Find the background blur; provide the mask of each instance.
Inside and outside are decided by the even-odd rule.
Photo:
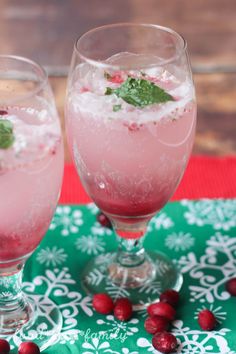
[[[82,33],[94,27],[115,22],[142,22],[158,24],[172,28],[184,36],[187,41],[194,74],[198,101],[198,117],[197,134],[193,153],[215,155],[236,154],[236,0],[114,0],[0,0],[0,53],[22,55],[30,58],[45,66],[49,73],[60,116],[64,127],[63,109],[66,84],[66,77],[71,56],[74,42]],[[66,160],[70,161],[69,153],[66,149]]]

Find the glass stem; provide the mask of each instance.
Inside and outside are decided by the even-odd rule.
[[[117,235],[118,243],[118,251],[109,267],[109,276],[114,285],[125,288],[139,288],[152,281],[155,276],[155,266],[143,247],[147,228],[148,221],[147,219],[135,220],[133,224],[125,221],[117,220],[113,218],[112,222]]]
[[[143,245],[143,241],[144,243],[145,236],[142,237],[138,239],[127,239],[117,236],[118,244],[118,248],[117,259],[119,263],[123,266],[130,267],[135,267],[141,265],[145,260],[145,251]]]
[[[148,223],[149,219],[142,219],[138,221],[135,220],[133,224],[126,223],[125,220],[119,220],[111,218],[113,226],[115,230],[117,237],[118,245],[117,262],[121,265],[125,267],[136,267],[142,264],[146,259],[146,254],[143,245],[145,239],[147,228]]]
[[[19,271],[13,274],[8,275],[0,274],[0,335],[8,335],[13,333],[25,323],[29,320],[32,312],[31,305],[27,303],[25,296],[22,290],[22,284],[23,266]]]

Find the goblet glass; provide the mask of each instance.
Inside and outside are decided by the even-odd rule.
[[[0,338],[13,338],[18,345],[21,341],[34,340],[43,350],[52,342],[61,330],[62,322],[61,316],[56,306],[48,297],[36,295],[29,298],[22,292],[22,272],[26,261],[40,242],[49,227],[57,203],[62,181],[64,156],[60,125],[52,93],[44,69],[32,61],[21,57],[0,55],[0,62],[0,217]],[[44,303],[40,300],[44,299]]]
[[[148,223],[153,216],[163,208],[174,192],[182,177],[190,155],[194,139],[196,116],[195,94],[185,40],[173,30],[155,25],[126,23],[103,26],[85,33],[75,44],[68,81],[67,95],[65,107],[67,137],[78,173],[87,192],[99,208],[110,218],[118,239],[118,252],[110,256],[94,258],[86,267],[82,275],[82,285],[91,294],[105,291],[109,288],[124,289],[137,307],[141,304],[146,304],[157,299],[160,291],[169,288],[179,290],[182,283],[182,277],[170,259],[163,254],[151,250],[145,251],[143,245]],[[98,281],[91,281],[94,272],[104,259],[104,263]]]

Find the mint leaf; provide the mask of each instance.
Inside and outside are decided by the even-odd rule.
[[[105,95],[111,95],[112,94],[114,90],[109,87],[107,87],[105,93]]]
[[[14,141],[13,126],[12,122],[9,121],[9,120],[3,119],[5,120],[0,120],[0,149],[7,149],[11,147]]]
[[[161,88],[148,80],[137,78],[128,77],[126,81],[118,88],[114,89],[107,87],[106,90],[105,95],[109,95],[114,94],[121,98],[126,102],[130,104],[141,108],[147,106],[154,104],[163,103],[174,100],[174,98]]]
[[[113,112],[117,112],[117,111],[121,110],[122,107],[121,104],[116,104],[118,105],[113,105]]]

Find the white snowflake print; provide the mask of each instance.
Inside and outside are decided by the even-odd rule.
[[[139,288],[138,292],[140,293],[151,294],[153,295],[156,294],[158,295],[161,294],[161,283],[158,281],[153,281],[150,283],[146,284]]]
[[[109,353],[116,354],[139,354],[139,352],[137,351],[131,351],[127,348],[122,348],[121,351],[117,352],[119,351],[113,351]]]
[[[92,227],[91,228],[91,233],[95,235],[103,236],[107,236],[112,235],[112,229],[108,228],[109,227],[105,227],[101,225],[100,224],[100,223],[96,221]]]
[[[174,224],[174,223],[168,215],[164,212],[160,212],[160,213],[154,216],[151,220],[148,226],[148,231],[150,231],[154,228],[153,227],[157,230],[160,230],[161,228],[166,229],[168,229],[175,225]]]
[[[95,205],[97,204],[92,203],[88,203],[86,207],[87,207],[87,209],[92,213],[90,214],[97,215],[99,211],[99,208]]]
[[[41,264],[45,264],[47,266],[51,266],[49,265],[55,266],[59,265],[66,261],[67,257],[67,253],[66,255],[63,248],[58,248],[55,246],[51,247],[53,248],[47,247],[45,248],[40,250],[36,258],[39,263]]]
[[[61,227],[61,235],[64,236],[68,236],[71,234],[76,234],[79,232],[79,228],[83,223],[83,216],[81,211],[79,210],[74,210],[69,206],[58,206],[57,208],[49,229],[51,230],[55,230],[56,228]]]
[[[0,277],[0,287],[2,287],[4,289],[12,289],[12,288],[17,290],[18,288],[18,284],[16,283],[14,278],[12,277]]]
[[[122,348],[121,353],[124,354],[140,354],[136,351],[129,351],[129,349],[127,348]]]
[[[110,331],[114,332],[115,331],[119,331],[119,333],[124,333],[128,338],[128,336],[132,336],[139,331],[138,325],[139,321],[137,318],[132,318],[131,320],[124,322],[119,321],[115,319],[113,315],[107,315],[104,320],[102,319],[97,320],[96,323],[99,325],[108,325],[106,326],[110,327]]]
[[[88,351],[83,351],[83,354],[100,354],[110,352],[108,353],[113,353],[113,351],[109,350],[110,346],[109,342],[106,341],[102,342],[97,338],[92,338],[91,341],[91,343],[87,342],[85,342],[82,344],[82,348],[87,350]]]
[[[8,298],[8,299],[12,297],[12,293],[11,293],[7,291],[5,293],[4,291],[0,293],[0,299],[3,299]]]
[[[214,308],[213,304],[209,304],[211,305],[207,307],[207,309],[214,313],[214,314],[216,318],[218,323],[221,324],[226,318],[227,313],[223,311],[221,306],[219,306],[216,308]],[[198,316],[201,311],[206,309],[206,307],[202,306],[203,307],[199,308],[195,311],[194,318],[194,319],[198,319]]]
[[[8,336],[6,339],[12,342],[12,346],[19,346],[20,340],[29,341],[34,341],[39,333],[51,337],[51,333],[55,333],[54,337],[56,342],[63,344],[67,342],[74,343],[77,338],[79,333],[78,326],[77,317],[81,309],[87,316],[91,317],[93,314],[91,299],[88,295],[83,297],[78,291],[70,290],[70,286],[76,284],[75,280],[71,276],[67,267],[60,269],[46,270],[44,275],[40,275],[35,277],[32,282],[23,282],[23,288],[27,295],[37,307],[41,322],[44,326],[39,325],[36,329],[27,334],[27,337],[23,337],[23,333],[19,332],[12,336]],[[54,323],[50,315],[56,307],[62,315],[63,323],[62,329],[58,328],[58,322]],[[59,299],[55,303],[50,300],[51,295]],[[42,295],[34,295],[42,293],[38,287],[41,288],[43,285],[44,291]]]
[[[104,264],[107,265],[111,262],[114,257],[114,255],[115,254],[107,252],[109,253],[106,253],[102,254],[97,257],[96,258],[95,264],[99,266],[104,265]]]
[[[184,354],[206,354],[210,353],[213,354],[212,350],[217,348],[217,351],[214,351],[214,354],[236,354],[236,353],[229,348],[227,341],[225,337],[226,333],[231,331],[229,329],[223,328],[218,331],[214,331],[192,330],[188,327],[183,326],[183,322],[179,320],[172,323],[173,327],[172,332],[177,338],[178,342],[178,346],[175,353]],[[137,341],[137,346],[141,348],[145,348],[147,352],[150,352],[154,354],[160,354],[160,352],[154,349],[151,343],[145,338],[139,338]]]
[[[112,300],[116,300],[121,297],[129,297],[130,295],[128,291],[122,284],[118,285],[114,284],[111,280],[108,279],[106,282],[106,284],[105,289],[108,294],[114,299]]]
[[[217,299],[222,301],[229,299],[230,295],[225,289],[225,283],[230,279],[236,276],[236,238],[224,235],[218,232],[207,241],[207,247],[204,255],[198,260],[195,254],[191,252],[186,256],[182,256],[178,262],[182,272],[184,273],[188,273],[191,278],[196,280],[198,284],[189,286],[190,294],[190,301],[193,302],[197,301],[213,303]],[[214,270],[215,275],[211,274]]]
[[[105,246],[105,244],[103,240],[102,240],[98,237],[94,235],[87,235],[89,236],[82,235],[81,237],[76,240],[75,245],[78,250],[89,255],[96,255],[100,253],[100,252],[104,252]]]
[[[190,225],[195,225],[199,226],[210,225],[216,230],[221,230],[227,231],[236,226],[236,217],[235,219],[236,211],[236,200],[224,200],[220,199],[213,201],[208,199],[204,199],[196,202],[192,202],[184,199],[181,203],[183,206],[187,207],[188,211],[184,212],[184,216]]]
[[[181,231],[179,232],[174,232],[166,237],[165,242],[165,244],[168,248],[177,252],[180,251],[184,251],[190,248],[194,245],[195,240],[191,235],[190,233],[185,233]]]

